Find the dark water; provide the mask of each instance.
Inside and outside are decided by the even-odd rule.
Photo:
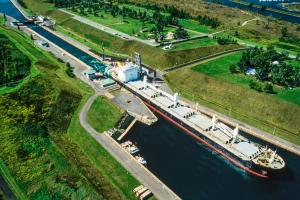
[[[273,17],[282,19],[287,21],[296,23],[300,23],[300,17],[297,17],[289,15],[271,11],[267,10],[266,11],[262,11],[260,10],[262,9],[253,7],[251,10],[251,11],[256,13],[257,12],[263,15],[267,16],[271,16]],[[284,3],[284,1],[261,1],[261,2],[258,0],[240,0],[242,1],[252,3],[255,5],[261,6],[264,5],[268,8],[271,8],[287,12],[293,13],[297,13],[299,14],[300,12],[294,11],[290,11],[282,7],[281,3]],[[246,10],[248,9],[248,5],[244,5],[232,2],[233,1],[227,0],[218,0],[224,5],[226,5],[232,7],[239,7],[244,10]],[[285,1],[285,3],[298,2],[300,2],[300,0],[293,0],[289,1]],[[207,0],[205,1],[212,2],[213,2],[213,0]]]
[[[300,189],[300,157],[278,148],[278,152],[285,160],[288,167],[286,176],[284,180],[264,179],[250,175],[243,170],[238,168],[191,137],[186,133],[163,118],[159,116],[159,123],[149,127],[141,123],[137,122],[124,139],[136,142],[138,147],[141,149],[140,153],[148,163],[148,168],[180,197],[187,200],[204,199],[210,200],[213,199],[254,200],[252,199],[261,200],[300,199],[299,193]],[[276,149],[273,145],[268,144],[269,147]],[[267,143],[254,139],[262,144]]]
[[[278,148],[278,152],[285,160],[287,164],[287,174],[285,180],[267,180],[251,176],[244,171],[236,167],[192,138],[184,132],[163,118],[159,117],[159,123],[149,127],[137,122],[128,134],[125,139],[137,142],[137,146],[141,149],[141,154],[149,163],[148,168],[163,182],[182,198],[187,200],[208,199],[239,199],[260,200],[299,199],[300,183],[300,157]],[[59,46],[93,67],[103,69],[103,64],[71,45],[44,30],[39,27],[30,27],[48,39],[55,42]],[[21,21],[25,20],[8,0],[0,0],[0,12],[4,12]],[[257,139],[253,139],[262,144],[267,144]],[[276,148],[269,144],[268,147]]]

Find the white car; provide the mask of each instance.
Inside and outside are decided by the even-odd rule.
[[[102,30],[107,30],[104,28],[102,28]]]

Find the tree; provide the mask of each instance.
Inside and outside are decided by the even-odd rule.
[[[261,6],[261,11],[264,12],[265,11],[267,7],[264,5]]]
[[[238,72],[238,67],[236,65],[232,64],[231,64],[229,68],[230,72],[234,74],[234,73],[238,73],[239,71]]]
[[[300,61],[300,53],[298,52],[296,56],[296,61]]]
[[[264,86],[263,91],[266,93],[271,93],[269,94],[274,93],[272,84],[270,83],[266,83]]]
[[[281,31],[282,35],[282,37],[286,37],[288,35],[288,31],[287,27],[283,27]]]
[[[251,10],[253,6],[253,3],[249,3],[248,5],[248,9]]]

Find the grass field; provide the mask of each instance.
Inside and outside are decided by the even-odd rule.
[[[193,99],[203,105],[211,108],[217,111],[230,116],[256,127],[271,133],[273,132],[275,126],[288,130],[298,136],[295,137],[287,134],[286,132],[277,130],[275,134],[289,141],[300,144],[300,117],[298,113],[300,112],[299,89],[291,90],[282,90],[276,89],[277,94],[269,94],[259,93],[253,90],[249,89],[248,83],[249,77],[242,75],[232,75],[229,70],[229,65],[236,62],[241,53],[237,53],[201,64],[190,68],[185,68],[173,71],[165,75],[165,79],[173,91],[179,92],[183,96],[192,100]]]
[[[161,49],[152,47],[148,45],[140,43],[136,41],[126,41],[114,36],[79,22],[73,19],[70,19],[61,24],[62,27],[75,33],[83,37],[88,39],[96,44],[101,45],[99,38],[104,41],[104,44],[107,49],[113,52],[124,54],[130,54],[134,52],[139,52],[142,56],[143,63],[148,65],[155,69],[164,69],[172,67],[177,64],[181,64],[190,61],[195,60],[199,58],[207,56],[211,54],[242,47],[238,45],[226,45],[222,46],[220,45],[204,47],[200,47],[195,49],[191,49],[182,51],[176,51],[168,52]]]
[[[98,45],[103,41],[107,50],[117,53],[130,55],[134,52],[139,52],[142,56],[143,63],[148,65],[155,69],[164,69],[172,67],[177,64],[181,64],[207,56],[211,54],[233,49],[242,47],[238,45],[230,45],[220,46],[220,45],[204,47],[199,47],[199,48],[180,51],[167,52],[161,49],[152,47],[148,45],[140,43],[136,41],[126,41],[115,36],[111,35],[107,33],[94,28],[88,25],[72,19],[68,16],[61,18],[64,14],[57,14],[61,22],[60,25],[61,26],[68,31],[70,31]],[[24,0],[29,8],[34,9],[44,9],[43,13],[46,12],[41,3],[37,4],[31,0]],[[50,16],[56,19],[56,15],[50,14]],[[58,12],[62,12],[63,11],[55,10]]]
[[[215,46],[219,44],[214,39],[207,37],[209,38],[194,39],[196,40],[187,41],[182,43],[174,44],[172,49],[168,51],[179,51],[184,50],[188,48],[189,49],[195,49],[200,47]]]
[[[184,19],[179,19],[179,25],[180,25],[187,29],[200,32],[203,33],[210,34],[214,32],[216,32],[216,30],[214,30],[208,27],[208,26],[196,24],[198,23],[195,21],[188,20]]]
[[[123,18],[120,16],[113,17],[110,13],[107,13],[103,11],[98,13],[99,17],[88,13],[86,7],[85,15],[82,15],[81,16],[90,20],[109,27],[118,31],[120,31],[129,35],[134,36],[137,34],[140,35],[137,37],[146,41],[149,37],[150,32],[141,33],[140,31],[143,27],[143,23],[138,19],[134,19],[130,18],[127,17]],[[165,35],[169,32],[174,32],[176,28],[170,27],[164,27],[163,32]],[[149,30],[150,30],[155,27],[155,24],[147,23],[145,23],[144,26],[145,27]],[[192,37],[199,35],[199,34],[192,32],[188,31],[189,36]],[[74,12],[70,9],[67,9],[68,12],[70,12],[75,15],[80,15],[78,12]],[[103,19],[102,17],[99,16],[102,15],[103,15]]]
[[[78,113],[87,99],[93,92],[86,84],[82,84],[78,79],[72,79],[67,76],[63,69],[64,65],[51,55],[35,48],[29,37],[20,32],[2,27],[1,28],[13,42],[23,47],[27,54],[31,56],[39,73],[37,76],[32,78],[20,88],[7,94],[2,94],[0,102],[0,111],[6,114],[1,115],[1,121],[4,120],[6,126],[1,126],[1,146],[0,157],[6,167],[0,165],[2,172],[6,172],[6,180],[12,187],[19,199],[61,199],[65,198],[78,199],[134,199],[132,188],[139,184],[132,175],[125,173],[127,171],[105,151],[93,138],[83,131],[79,123]],[[31,120],[32,117],[31,112],[35,112],[34,106],[42,107],[37,116],[41,115],[41,119],[49,120],[48,125],[50,139],[47,145],[43,145],[43,153],[39,156],[30,155],[30,159],[21,161],[17,152],[22,142],[16,133],[24,120]],[[23,101],[30,102],[31,106],[24,108]],[[43,94],[36,95],[37,91]],[[17,112],[14,110],[22,110],[22,112]],[[34,89],[38,87],[43,87],[40,89]],[[27,109],[33,108],[33,111]]]
[[[240,53],[236,53],[216,59],[196,66],[192,67],[192,70],[205,74],[218,79],[218,80],[222,80],[227,82],[250,89],[249,85],[249,81],[253,78],[249,76],[245,76],[244,74],[232,74],[229,69],[229,65],[233,64],[237,65],[238,60],[242,57],[242,52],[238,52]],[[300,106],[300,88],[296,88],[292,90],[280,89],[278,87],[274,87],[274,91],[278,94],[269,94],[268,96],[291,102]],[[298,64],[299,66],[299,62],[293,59],[288,62],[292,64]]]
[[[101,46],[94,43],[88,39],[86,39],[70,31],[69,31],[58,25],[55,25],[54,28],[58,31],[75,40],[76,40],[81,43],[87,46],[93,50],[97,52],[102,53],[102,48]],[[122,58],[126,58],[130,57],[129,55],[114,53],[116,52],[112,52],[107,49],[105,49],[105,55],[110,56],[116,56]]]
[[[107,130],[113,128],[120,119],[121,119],[122,115],[118,107],[117,107],[111,102],[103,97],[98,97],[92,104],[90,109],[87,114],[87,120],[90,125],[98,132],[102,133]]]

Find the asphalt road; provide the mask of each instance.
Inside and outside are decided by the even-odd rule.
[[[94,137],[97,142],[101,145],[118,161],[132,174],[145,186],[159,199],[164,200],[171,200],[178,199],[178,197],[173,195],[174,194],[152,176],[153,175],[148,172],[143,168],[142,168],[140,164],[135,161],[133,157],[128,154],[124,151],[116,144],[111,140],[107,134],[103,133],[99,133],[92,128],[88,123],[86,117],[88,111],[93,102],[97,97],[101,95],[100,93],[96,93],[87,101],[82,110],[80,114],[80,122],[83,127]]]

